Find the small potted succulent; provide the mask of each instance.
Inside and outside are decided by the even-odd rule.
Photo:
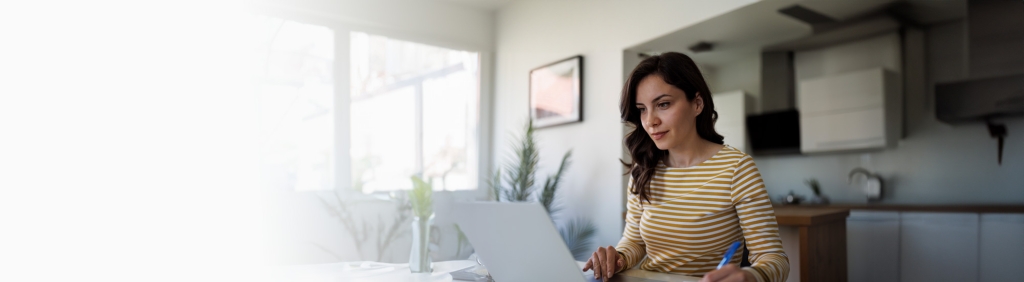
[[[820,184],[817,179],[811,178],[806,180],[805,179],[805,183],[811,187],[809,188],[813,191],[814,195],[809,201],[810,204],[829,204],[829,198],[822,194]]]

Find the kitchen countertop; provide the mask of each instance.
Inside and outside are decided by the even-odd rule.
[[[846,219],[849,214],[850,209],[844,208],[832,208],[825,206],[775,206],[774,211],[778,224],[784,226],[809,226],[822,224]]]
[[[1024,213],[1024,204],[929,204],[891,204],[882,203],[878,204],[839,204],[817,205],[778,205],[774,206],[777,211],[782,208],[794,208],[798,210],[832,210],[836,209],[853,210],[894,211],[923,212],[956,212],[979,213]]]
[[[847,218],[850,210],[893,211],[918,212],[952,212],[975,213],[1024,213],[1024,204],[905,204],[839,204],[817,205],[773,205],[777,220],[780,225],[799,226],[815,225]],[[622,212],[623,220],[627,212]]]

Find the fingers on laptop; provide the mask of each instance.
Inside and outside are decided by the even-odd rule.
[[[603,277],[606,279],[614,275],[615,271],[624,264],[624,262],[612,245],[607,247],[601,247],[591,255],[592,256],[584,266],[583,271],[592,270],[594,271],[594,277],[599,279]]]
[[[583,269],[583,271],[592,270],[593,270],[594,276],[596,278],[600,278],[600,261],[598,257],[598,253],[596,250],[592,255]]]
[[[615,266],[619,260],[617,252],[613,246],[608,246],[605,250],[606,253],[604,262],[605,264],[604,270],[606,274],[606,277],[612,277],[614,273],[617,269]]]

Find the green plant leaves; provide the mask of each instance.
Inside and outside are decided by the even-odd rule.
[[[554,176],[551,176],[546,180],[539,199],[550,215],[557,211],[557,208],[552,206],[557,188],[562,178],[563,173],[571,162],[570,159],[572,152],[571,150],[564,154],[558,170]]]
[[[424,180],[417,176],[413,176],[411,177],[413,184],[413,189],[409,191],[409,198],[414,216],[421,217],[428,217],[433,213],[432,204],[432,195],[433,191],[432,187],[432,183],[425,182]]]
[[[591,253],[591,239],[596,232],[596,228],[590,220],[581,217],[577,217],[570,220],[560,227],[559,231],[564,241],[569,248],[575,259],[579,261],[584,261],[588,259]]]
[[[534,195],[535,174],[539,160],[539,150],[536,144],[532,122],[528,122],[521,139],[512,142],[513,153],[508,163],[495,171],[492,178],[488,180],[495,201],[504,202],[527,202],[535,200],[539,201],[547,211],[550,216],[559,211],[556,199],[558,188],[563,178],[564,173],[571,163],[572,150],[566,152],[563,156],[557,172],[546,179],[538,195]],[[585,260],[591,252],[591,240],[597,230],[590,220],[580,217],[570,219],[558,228],[561,235],[575,258],[579,260]],[[505,173],[503,178],[503,169]]]

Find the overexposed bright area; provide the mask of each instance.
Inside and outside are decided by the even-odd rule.
[[[343,20],[267,13],[244,1],[207,1],[76,1],[4,3],[0,16],[0,156],[0,256],[0,281],[254,281],[269,279],[264,266],[279,259],[270,246],[278,226],[268,226],[269,217],[290,219],[268,208],[280,197],[297,200],[304,209],[298,220],[328,218],[330,211],[318,203],[318,196],[336,193],[389,210],[368,215],[364,224],[378,224],[369,220],[395,218],[388,195],[411,187],[412,175],[432,181],[436,190],[478,190],[480,127],[480,50],[463,44],[447,44],[377,28],[347,24]],[[347,229],[328,234],[324,223],[309,224],[328,239],[312,243],[330,246],[335,254],[352,254]],[[386,250],[390,253],[408,253],[400,246]],[[403,255],[386,256],[400,262]],[[311,242],[295,241],[311,249]]]
[[[252,74],[258,62],[251,60],[263,30],[238,1],[51,1],[47,2],[22,1],[4,4],[0,12],[0,34],[4,34],[0,55],[0,196],[0,247],[1,281],[260,281],[266,257],[262,225],[264,194],[260,191],[260,149],[266,134],[261,129],[257,85]]]
[[[261,139],[261,183],[266,189],[292,191],[331,190],[333,185],[335,115],[334,102],[334,32],[325,27],[265,16],[253,16],[253,23],[262,30],[252,60],[260,63],[251,69],[258,86],[256,90]]]
[[[437,182],[434,190],[460,190],[475,189],[477,184],[476,142],[479,87],[479,57],[478,53],[448,49],[358,32],[351,32],[351,127],[352,189],[365,193],[407,189],[413,187],[409,177],[416,175]]]

